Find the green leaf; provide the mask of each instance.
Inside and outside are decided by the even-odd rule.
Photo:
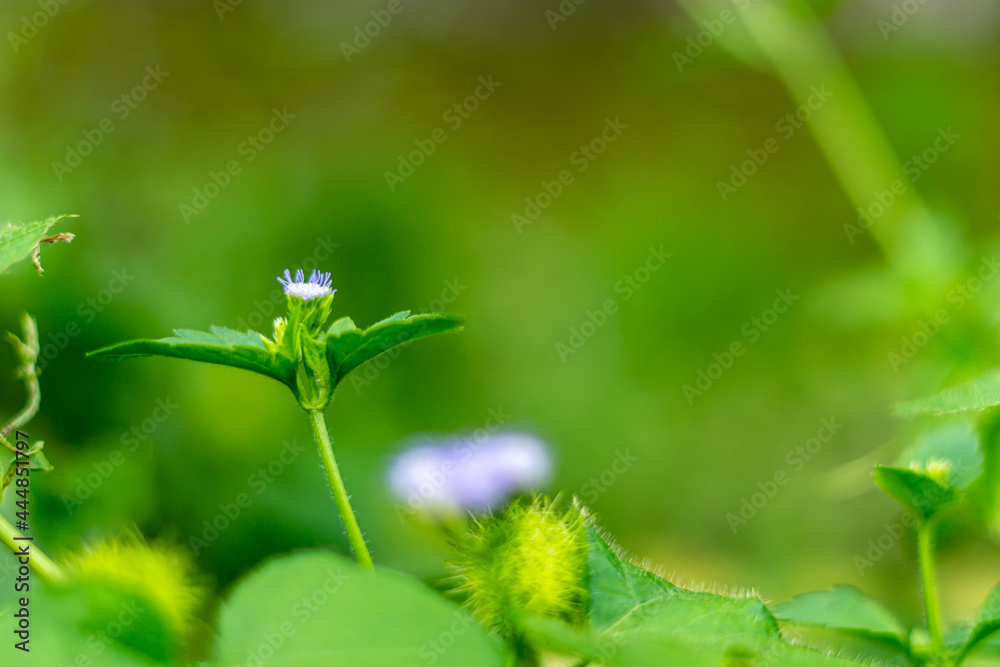
[[[954,413],[973,410],[983,410],[1000,404],[1000,368],[990,371],[966,383],[949,388],[933,396],[896,405],[893,410],[897,414],[905,416],[927,413],[937,414]]]
[[[172,639],[164,619],[154,612],[147,601],[108,585],[78,584],[46,586],[36,581],[31,590],[29,607],[31,624],[30,654],[14,649],[15,637],[9,629],[0,647],[0,664],[12,667],[26,667],[87,664],[105,667],[146,667],[171,663]],[[8,596],[9,603],[0,605],[0,616],[8,628],[14,628],[10,617],[17,611],[15,596]]]
[[[591,600],[589,620],[592,631],[620,640],[623,635],[634,634],[666,635],[712,643],[720,646],[759,650],[781,636],[776,621],[762,601],[754,597],[735,597],[685,590],[652,573],[619,558],[612,547],[599,533],[590,518],[587,523],[587,535],[589,551],[589,588]]]
[[[899,462],[903,468],[916,464],[926,468],[928,463],[935,460],[947,462],[950,466],[948,471],[947,484],[959,490],[967,488],[982,472],[983,456],[980,445],[980,435],[966,420],[962,419],[938,425],[923,432],[912,445],[901,454]]]
[[[851,586],[839,585],[829,590],[805,593],[775,607],[775,615],[784,623],[822,628],[841,634],[908,651],[907,630],[901,621],[891,612],[878,603]]]
[[[630,615],[637,609],[655,600],[679,595],[682,589],[660,577],[619,557],[612,546],[603,537],[592,519],[588,519],[586,527],[588,550],[589,589],[591,602],[589,617],[591,628],[597,632],[603,632]]]
[[[960,650],[956,664],[961,664],[967,656],[973,652],[981,643],[993,636],[1000,630],[1000,583],[988,593],[984,602],[977,613],[970,635]]]
[[[612,664],[616,667],[663,667],[668,666],[705,667],[845,667],[862,665],[872,667],[873,663],[867,660],[863,662],[831,656],[806,647],[792,645],[776,640],[759,652],[733,647],[727,648],[711,641],[694,641],[676,637],[648,635],[622,647]]]
[[[273,667],[328,667],[335,664],[356,667],[407,667],[434,663],[438,667],[500,667],[503,663],[503,649],[498,640],[487,635],[463,610],[407,575],[390,570],[362,571],[353,563],[331,552],[311,551],[271,561],[239,584],[221,609],[215,659],[221,666],[239,667],[251,663],[254,656]]]
[[[941,483],[925,474],[908,468],[885,466],[876,466],[872,474],[875,481],[884,492],[924,520],[928,519],[944,506],[958,498],[954,488]]]
[[[442,333],[461,331],[463,327],[463,318],[457,315],[439,313],[410,316],[408,311],[402,311],[373,325],[362,331],[348,318],[340,318],[329,328],[326,339],[327,352],[335,387],[350,372],[365,363],[386,352],[419,339]]]
[[[157,340],[137,340],[120,343],[92,352],[88,356],[104,360],[113,361],[142,356],[164,356],[229,366],[252,371],[276,379],[294,390],[296,365],[294,361],[268,350],[263,341],[262,335],[254,331],[241,332],[221,327],[212,327],[210,333],[183,329],[175,331],[176,336]]]
[[[56,223],[67,218],[78,217],[74,215],[61,215],[30,223],[6,223],[0,227],[0,274],[13,264],[27,258],[35,253],[43,240],[49,238],[49,231]],[[72,235],[66,235],[57,240],[69,241],[72,239]],[[42,272],[39,264],[39,272]]]

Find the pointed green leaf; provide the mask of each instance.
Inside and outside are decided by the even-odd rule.
[[[7,223],[0,226],[0,274],[13,264],[27,258],[33,254],[39,246],[42,240],[50,236],[49,232],[53,225],[66,218],[77,217],[73,215],[61,215],[30,223]],[[64,240],[68,241],[72,239],[72,235],[68,235]]]
[[[973,380],[947,389],[933,396],[896,405],[893,410],[897,414],[906,416],[927,413],[937,414],[954,413],[973,410],[983,410],[1000,404],[1000,369],[993,369]]]
[[[907,631],[902,622],[891,612],[875,601],[851,586],[839,585],[829,590],[805,593],[775,607],[775,615],[784,623],[816,627],[899,649],[908,650]]]
[[[597,633],[606,630],[631,614],[638,608],[658,599],[679,595],[682,589],[649,571],[620,558],[606,539],[600,534],[600,530],[592,519],[588,519],[586,526],[588,549],[589,588],[591,603],[589,618],[592,629]]]
[[[291,667],[319,667],[335,665],[358,667],[406,667],[433,664],[437,667],[500,667],[503,663],[503,649],[498,640],[488,635],[465,611],[411,577],[391,570],[363,571],[351,561],[329,552],[309,551],[271,561],[238,585],[220,611],[218,638],[213,654],[219,667],[235,667],[253,663],[253,655],[267,664]]]
[[[590,518],[587,523],[587,536],[589,551],[589,586],[591,601],[589,620],[592,631],[620,640],[623,635],[667,635],[713,643],[718,646],[760,650],[770,642],[780,637],[777,622],[763,603],[755,597],[735,597],[685,590],[652,573],[619,558],[614,549],[600,534]]]
[[[929,518],[945,505],[955,500],[957,496],[955,489],[939,482],[925,474],[908,468],[885,466],[876,466],[872,476],[881,489],[900,503],[907,509],[912,511],[925,520]]]
[[[416,340],[441,333],[460,331],[463,327],[463,319],[457,315],[439,313],[410,316],[408,311],[402,311],[362,331],[348,318],[339,319],[330,327],[326,338],[327,354],[334,380],[334,385],[339,384],[348,373],[379,355]]]
[[[275,379],[294,389],[295,362],[283,356],[272,352],[264,345],[262,335],[254,331],[241,332],[221,327],[212,327],[210,332],[205,332],[182,329],[176,331],[174,337],[155,340],[137,340],[120,343],[92,352],[88,356],[104,360],[112,361],[141,356],[164,356],[229,366],[255,372]]]

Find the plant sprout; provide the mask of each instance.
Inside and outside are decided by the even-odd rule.
[[[400,312],[364,330],[359,329],[349,317],[339,318],[326,329],[335,293],[329,273],[313,271],[307,280],[302,269],[293,274],[288,270],[277,280],[283,285],[287,303],[287,316],[275,320],[271,337],[255,331],[241,332],[214,326],[209,332],[178,330],[175,337],[156,340],[138,340],[121,343],[93,352],[90,356],[107,360],[158,355],[225,365],[252,371],[275,379],[289,387],[308,417],[329,484],[355,558],[362,568],[373,569],[373,562],[350,502],[333,450],[324,414],[339,383],[353,370],[383,353],[415,340],[440,333],[458,331],[464,326],[459,316],[446,314],[410,315],[408,311]]]

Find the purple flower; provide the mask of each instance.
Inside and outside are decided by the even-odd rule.
[[[331,289],[332,282],[330,273],[322,273],[314,270],[306,282],[304,272],[300,269],[295,273],[294,280],[290,272],[287,268],[284,273],[284,278],[278,276],[277,280],[284,286],[285,295],[299,298],[306,301],[334,293],[336,290]]]
[[[551,454],[545,444],[532,434],[511,432],[483,438],[457,437],[434,443],[412,446],[396,457],[388,473],[388,484],[393,494],[415,510],[425,510],[434,515],[460,514],[467,511],[480,512],[502,504],[515,494],[535,488],[545,482],[552,472]]]

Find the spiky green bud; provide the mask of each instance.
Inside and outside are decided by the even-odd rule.
[[[501,515],[488,517],[476,522],[463,543],[455,545],[460,555],[451,563],[459,581],[458,589],[466,596],[466,603],[471,612],[485,624],[507,637],[515,636],[518,619],[532,616],[558,618],[574,624],[582,622],[586,596],[585,577],[587,552],[583,513],[576,502],[562,507],[558,501],[536,498],[532,502],[512,505]]]

